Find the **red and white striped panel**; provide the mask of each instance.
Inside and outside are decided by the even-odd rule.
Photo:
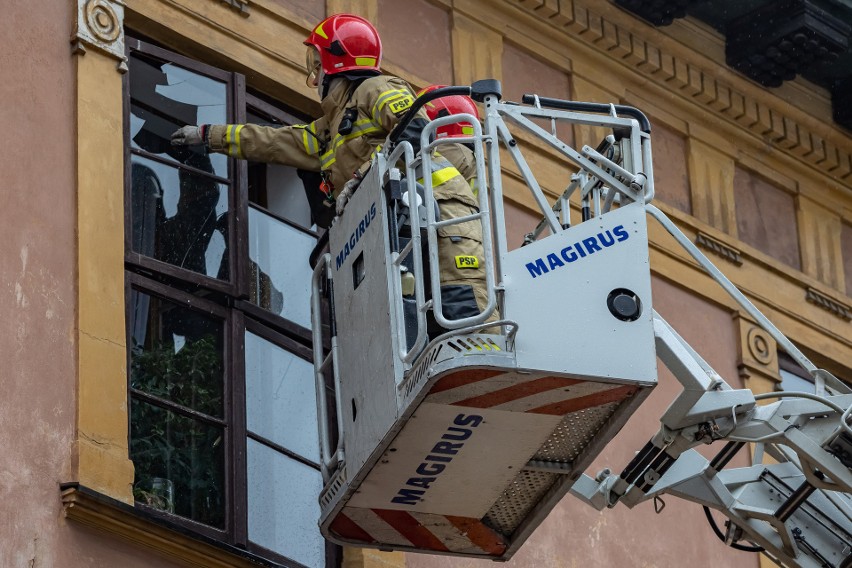
[[[500,556],[505,552],[507,544],[502,536],[476,519],[406,511],[346,507],[335,518],[328,528],[343,540],[370,545],[380,545],[392,547],[476,555]]]
[[[458,371],[439,379],[425,398],[425,402],[474,408],[486,408],[514,412],[524,412],[553,415],[562,415],[624,399],[633,394],[638,387],[579,380],[571,378],[480,369]]]

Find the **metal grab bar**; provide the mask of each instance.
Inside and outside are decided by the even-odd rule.
[[[500,320],[480,324],[463,329],[456,329],[448,331],[436,337],[429,342],[430,347],[455,336],[465,335],[478,332],[480,330],[498,326],[507,328],[506,336],[506,347],[508,351],[513,351],[515,338],[520,325],[516,321],[509,319],[500,319]]]
[[[431,175],[425,175],[431,171],[432,158],[431,151],[421,151],[421,160],[423,173],[424,196],[426,203],[428,250],[430,260],[433,313],[437,324],[448,329],[457,329],[481,324],[493,314],[497,306],[494,272],[494,253],[492,243],[491,217],[485,171],[482,127],[477,118],[469,114],[461,113],[434,119],[421,131],[421,148],[437,148],[439,152],[442,141],[429,142],[439,127],[449,124],[464,122],[471,124],[474,130],[473,139],[477,178],[480,181],[478,191],[479,212],[458,218],[436,221],[434,209],[427,205],[435,201]],[[439,245],[437,235],[438,228],[477,220],[481,224],[483,239],[482,245],[485,268],[487,305],[478,315],[452,320],[443,316],[443,304],[440,291],[441,287],[438,251]],[[454,139],[446,143],[455,143]]]
[[[395,307],[394,312],[397,322],[397,329],[405,329],[400,266],[409,253],[413,258],[415,281],[415,296],[417,320],[417,335],[411,348],[407,349],[407,341],[401,339],[397,353],[403,362],[410,364],[421,351],[427,342],[426,317],[425,313],[427,308],[422,274],[423,270],[421,239],[417,206],[416,179],[413,148],[409,142],[403,141],[394,147],[391,153],[386,158],[385,167],[393,178],[393,166],[403,157],[406,174],[406,191],[411,212],[409,221],[411,226],[411,241],[400,251],[392,252],[392,264],[395,268],[392,279]]]
[[[613,110],[624,115],[632,117],[638,121],[643,132],[650,133],[651,129],[650,122],[644,113],[637,108],[623,105],[618,105],[573,101],[543,97],[531,94],[524,94],[522,97],[522,103],[532,105],[538,103],[542,106],[563,110],[595,113],[608,114]]]
[[[332,473],[339,464],[343,463],[345,458],[344,447],[343,415],[339,397],[340,387],[340,380],[337,363],[337,340],[334,322],[334,312],[332,304],[331,326],[332,330],[330,352],[324,359],[323,356],[320,280],[323,274],[328,274],[331,263],[331,254],[325,253],[319,260],[314,268],[312,276],[311,312],[312,326],[312,340],[318,424],[319,424],[320,459],[321,470],[325,483],[329,480]],[[330,366],[334,377],[335,400],[337,419],[338,441],[337,446],[332,450],[328,424],[327,399],[325,389],[325,372]],[[330,287],[331,279],[327,278]]]

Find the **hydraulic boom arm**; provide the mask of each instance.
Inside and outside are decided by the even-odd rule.
[[[852,565],[852,454],[852,432],[847,422],[852,394],[837,381],[828,396],[790,392],[755,395],[748,389],[732,389],[658,314],[654,313],[654,326],[658,355],[685,388],[661,417],[661,428],[618,476],[605,469],[594,479],[583,474],[570,492],[600,510],[621,502],[630,507],[665,493],[702,504],[714,530],[726,543],[741,550],[762,551],[783,566],[847,568]],[[748,442],[756,443],[751,467],[723,470],[737,452]],[[722,440],[728,442],[712,461],[703,457],[694,447]],[[725,534],[717,528],[708,509],[715,509],[729,518]],[[781,399],[765,406],[756,406],[757,400]],[[773,463],[763,463],[764,452],[774,459]]]

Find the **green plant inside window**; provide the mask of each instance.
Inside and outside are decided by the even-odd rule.
[[[131,358],[131,389],[174,403],[193,412],[181,413],[156,404],[140,396],[132,397],[130,455],[135,467],[134,497],[138,502],[220,528],[224,523],[224,455],[223,448],[224,428],[215,420],[205,421],[204,417],[220,418],[223,412],[222,354],[214,335],[206,335],[198,339],[187,340],[178,348],[172,343],[160,342],[156,347],[147,349],[134,345]]]

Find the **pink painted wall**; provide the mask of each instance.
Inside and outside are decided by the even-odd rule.
[[[644,503],[631,510],[622,505],[599,513],[571,496],[567,496],[551,513],[546,520],[506,566],[510,568],[613,567],[667,567],[714,568],[721,566],[735,568],[758,568],[758,555],[727,549],[710,530],[700,506],[665,497],[666,506],[661,515],[655,514],[652,502]],[[722,375],[734,386],[740,385],[736,367],[736,338],[734,324],[728,312],[697,298],[686,291],[656,277],[653,282],[654,306],[708,361]],[[679,385],[659,361],[659,385],[622,431],[587,472],[592,475],[606,465],[618,472],[622,469],[658,428],[660,415],[679,391]],[[487,561],[407,554],[406,568],[474,568],[487,566]],[[746,465],[746,456],[738,456],[733,465]],[[712,447],[712,455],[722,447],[718,444]],[[511,211],[508,217],[517,216],[517,212]]]
[[[739,166],[735,169],[734,184],[738,238],[748,244],[776,259],[796,269],[801,269],[801,263],[797,231],[796,207],[793,195],[753,172]]]
[[[843,222],[841,232],[841,249],[844,261],[845,285],[846,295],[852,297],[852,225]]]
[[[652,137],[655,199],[672,206],[686,213],[692,214],[690,190],[687,167],[687,143],[684,136],[672,129],[665,126],[662,122],[652,119]]]
[[[385,60],[393,63],[427,83],[413,86],[421,89],[431,84],[452,84],[453,76],[450,25],[450,15],[445,9],[426,0],[378,0],[378,16],[376,26],[382,39]]]
[[[0,309],[0,465],[0,566],[15,568],[86,568],[99,566],[144,567],[173,565],[147,552],[64,520],[61,511],[59,483],[71,480],[71,461],[76,409],[75,284],[75,60],[69,45],[76,2],[45,0],[4,3],[0,32],[4,47],[0,52],[0,66],[5,78],[0,84],[0,121],[6,141],[0,167]]]

